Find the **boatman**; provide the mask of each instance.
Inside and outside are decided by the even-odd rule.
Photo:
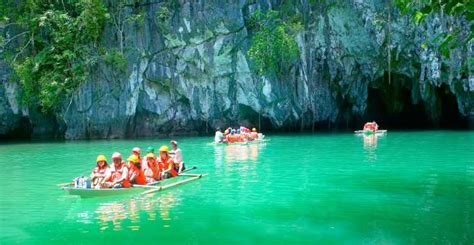
[[[224,137],[223,133],[222,133],[220,128],[217,128],[216,132],[215,133],[215,137],[214,142],[217,143],[222,143],[224,141]]]
[[[173,158],[172,159],[175,165],[175,169],[177,169],[178,173],[178,174],[185,170],[185,166],[183,161],[182,152],[180,148],[178,148],[178,144],[176,141],[172,140],[171,142],[170,140],[170,145],[171,145],[173,150],[169,153],[173,154]]]

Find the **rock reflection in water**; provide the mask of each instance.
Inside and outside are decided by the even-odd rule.
[[[122,230],[125,226],[124,223],[130,224],[126,226],[129,230],[136,231],[140,230],[140,226],[141,220],[145,213],[146,220],[153,221],[157,220],[157,216],[166,223],[162,227],[170,227],[167,223],[173,219],[172,215],[170,215],[170,210],[174,207],[179,204],[178,200],[174,197],[172,193],[163,193],[158,197],[154,196],[147,198],[140,199],[138,198],[133,198],[122,201],[109,202],[103,203],[95,210],[96,218],[100,228],[103,231],[111,228],[116,231]]]

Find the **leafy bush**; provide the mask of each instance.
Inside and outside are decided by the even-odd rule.
[[[298,58],[299,50],[295,38],[295,33],[301,29],[301,25],[299,20],[287,21],[286,22],[281,19],[279,12],[271,10],[265,13],[257,11],[252,15],[248,23],[250,29],[255,30],[255,33],[251,41],[251,46],[248,52],[249,55],[255,64],[256,71],[260,74],[275,72],[278,74],[282,74],[289,70],[291,64]]]

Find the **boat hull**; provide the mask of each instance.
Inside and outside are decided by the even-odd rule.
[[[379,130],[375,132],[370,130],[358,130],[353,132],[357,135],[367,135],[365,136],[374,135],[381,136],[387,134],[387,130]]]
[[[144,190],[144,188],[136,187],[128,188],[106,189],[85,189],[70,187],[64,187],[63,189],[70,195],[80,196],[81,198],[85,198],[102,197],[113,196],[129,194],[138,193]]]

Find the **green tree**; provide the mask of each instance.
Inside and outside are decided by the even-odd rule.
[[[467,38],[460,36],[461,30],[460,28],[451,31],[447,34],[441,34],[434,39],[433,41],[437,46],[440,52],[445,56],[449,56],[449,51],[453,48],[466,44],[472,40],[474,36],[474,25],[472,25],[474,18],[474,1],[470,0],[395,0],[396,4],[400,10],[402,14],[409,15],[412,17],[413,21],[419,24],[424,21],[426,17],[436,13],[442,13],[453,16],[460,16],[465,19],[470,26],[470,33]],[[427,48],[427,44],[423,44],[423,48]],[[474,63],[473,59],[472,57],[470,63]]]
[[[23,88],[23,101],[29,105],[38,104],[44,112],[51,111],[57,109],[62,98],[69,95],[79,84],[87,78],[88,67],[94,63],[92,48],[97,45],[106,19],[106,9],[101,0],[56,1],[44,0],[27,0],[23,1],[5,0],[0,4],[2,20],[0,27],[3,37],[0,41],[1,55],[12,64],[19,81]]]
[[[267,74],[275,71],[278,74],[282,74],[289,70],[291,66],[298,57],[299,51],[295,38],[296,32],[301,29],[301,25],[299,21],[285,21],[277,11],[270,10],[269,12],[263,13],[259,11],[254,12],[251,17],[248,24],[251,30],[255,31],[248,54],[255,64],[256,69],[259,74]]]

